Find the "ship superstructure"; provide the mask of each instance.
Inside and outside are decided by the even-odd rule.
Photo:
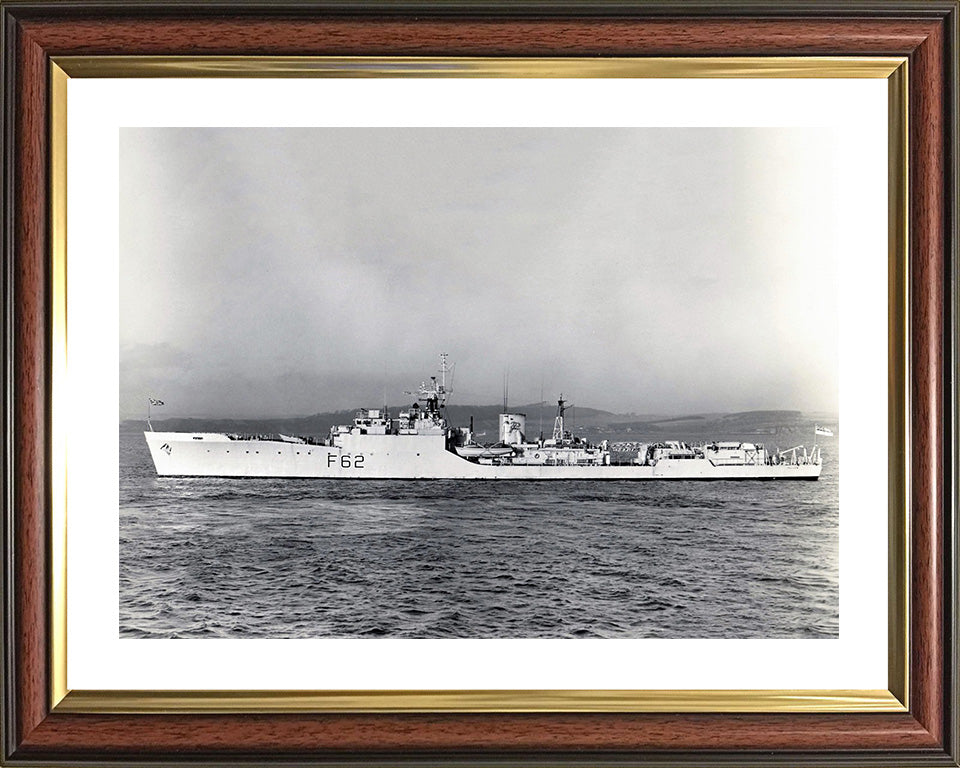
[[[472,426],[451,428],[445,415],[449,370],[446,354],[440,356],[439,379],[435,375],[419,385],[414,403],[393,417],[385,405],[382,409],[359,409],[352,423],[334,426],[326,438],[229,434],[145,431],[145,437],[159,476],[183,476],[432,479],[818,479],[823,465],[818,446],[808,452],[803,446],[771,452],[760,444],[745,442],[719,442],[690,444],[679,441],[631,444],[630,455],[614,449],[606,440],[593,444],[566,429],[565,416],[568,404],[560,395],[551,438],[532,440],[526,434],[526,415],[519,412],[500,413],[498,441],[489,445],[477,442]]]

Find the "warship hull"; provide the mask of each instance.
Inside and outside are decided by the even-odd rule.
[[[551,465],[547,464],[481,463],[462,458],[447,448],[445,435],[364,434],[339,436],[337,445],[331,445],[242,438],[220,433],[148,432],[144,434],[158,475],[186,477],[237,477],[376,479],[602,480],[818,480],[821,469],[821,463],[739,464],[717,464],[706,458],[661,459],[653,465],[619,464]]]

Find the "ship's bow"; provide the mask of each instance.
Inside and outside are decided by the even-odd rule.
[[[170,442],[170,437],[168,433],[164,433],[149,431],[145,431],[144,435],[149,450],[158,476],[175,474],[173,469],[171,457],[172,449]]]

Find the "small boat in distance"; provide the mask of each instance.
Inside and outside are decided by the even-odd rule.
[[[815,425],[815,434],[818,436],[834,436],[834,432],[828,428],[819,425]]]

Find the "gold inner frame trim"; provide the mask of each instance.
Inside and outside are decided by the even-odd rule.
[[[52,285],[51,487],[50,682],[51,708],[58,712],[123,713],[362,712],[899,712],[907,711],[909,684],[909,536],[907,447],[909,438],[907,357],[908,333],[908,93],[907,60],[902,57],[555,58],[332,57],[246,57],[54,56],[50,71],[50,230]],[[888,80],[888,165],[889,383],[888,690],[557,690],[265,691],[68,690],[67,679],[67,462],[65,413],[67,357],[66,193],[67,189],[67,88],[70,77],[98,78],[287,77],[742,78],[876,78]]]
[[[888,684],[891,692],[909,709],[909,658],[910,636],[909,626],[911,517],[909,504],[910,464],[910,378],[906,375],[910,336],[909,297],[909,144],[909,64],[905,61],[888,79],[888,442],[888,638]]]
[[[51,108],[50,141],[50,204],[52,335],[51,348],[51,468],[50,551],[52,565],[50,574],[51,676],[51,697],[54,704],[67,694],[67,622],[66,618],[67,604],[67,430],[64,420],[68,411],[65,378],[67,373],[66,274],[66,216],[67,134],[66,109],[68,77],[60,67],[51,64],[49,90]]]
[[[73,691],[56,707],[56,712],[115,713],[190,713],[299,712],[303,713],[344,712],[389,713],[416,712],[672,712],[707,712],[729,713],[762,712],[822,712],[826,711],[869,712],[906,711],[890,691],[876,690],[513,690],[332,691]]]
[[[269,57],[219,56],[200,57],[162,56],[63,56],[52,59],[71,77],[124,78],[244,77],[249,78],[302,77],[377,78],[393,77],[468,78],[774,78],[888,78],[906,61],[903,57],[724,57],[596,58],[361,57],[308,57],[286,56]]]

